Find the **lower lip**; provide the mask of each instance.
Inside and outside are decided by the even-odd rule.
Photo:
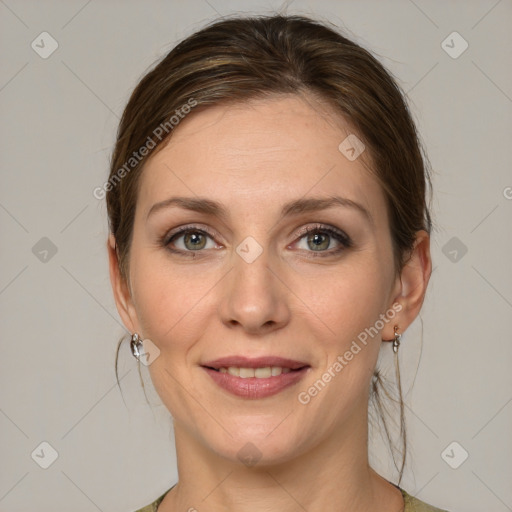
[[[255,378],[257,377],[242,378],[203,367],[217,385],[229,392],[237,396],[248,399],[258,399],[268,397],[274,395],[295,384],[304,377],[309,367],[304,368],[268,378]]]

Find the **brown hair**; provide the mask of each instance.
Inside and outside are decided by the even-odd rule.
[[[366,50],[324,23],[301,16],[275,15],[228,18],[215,21],[178,44],[142,79],[133,92],[123,113],[112,158],[106,198],[110,229],[115,238],[120,269],[124,278],[128,277],[129,256],[137,198],[138,182],[147,158],[162,148],[172,135],[173,120],[183,117],[184,106],[194,104],[196,109],[222,103],[242,102],[249,99],[281,94],[311,94],[322,100],[351,125],[368,150],[362,154],[371,159],[367,166],[382,186],[388,208],[396,273],[400,272],[414,244],[417,230],[431,231],[432,223],[426,198],[427,184],[431,195],[431,184],[428,163],[403,94],[391,74]],[[379,394],[379,386],[389,395],[377,369],[372,380],[371,394],[384,425],[388,441],[392,445]],[[399,393],[402,458],[399,483],[402,477],[406,455],[404,411],[397,358],[395,358]],[[151,142],[151,154],[139,159],[140,150]]]

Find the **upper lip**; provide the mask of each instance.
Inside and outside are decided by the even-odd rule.
[[[209,361],[202,364],[202,366],[213,368],[215,369],[232,367],[251,368],[276,367],[289,368],[293,370],[301,368],[309,365],[307,363],[285,358],[274,356],[270,356],[254,358],[250,358],[242,356],[229,356]]]

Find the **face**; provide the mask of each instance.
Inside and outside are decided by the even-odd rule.
[[[360,425],[366,424],[368,392],[382,340],[391,338],[397,319],[388,320],[400,282],[396,277],[384,194],[359,157],[351,161],[337,147],[353,130],[339,118],[331,117],[318,102],[287,96],[228,106],[212,107],[189,115],[176,129],[168,145],[148,161],[141,177],[129,263],[130,295],[122,315],[128,327],[156,345],[161,353],[148,368],[156,390],[179,427],[213,453],[235,461],[246,442],[255,446],[262,462],[284,461],[338,436],[367,438]]]

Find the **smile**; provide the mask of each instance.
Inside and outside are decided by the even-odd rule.
[[[289,368],[275,367],[250,368],[238,367],[221,367],[219,370],[208,367],[203,367],[216,385],[234,395],[240,397],[247,399],[260,399],[272,396],[277,394],[292,386],[302,380],[310,368],[308,365],[301,368],[293,370]]]

